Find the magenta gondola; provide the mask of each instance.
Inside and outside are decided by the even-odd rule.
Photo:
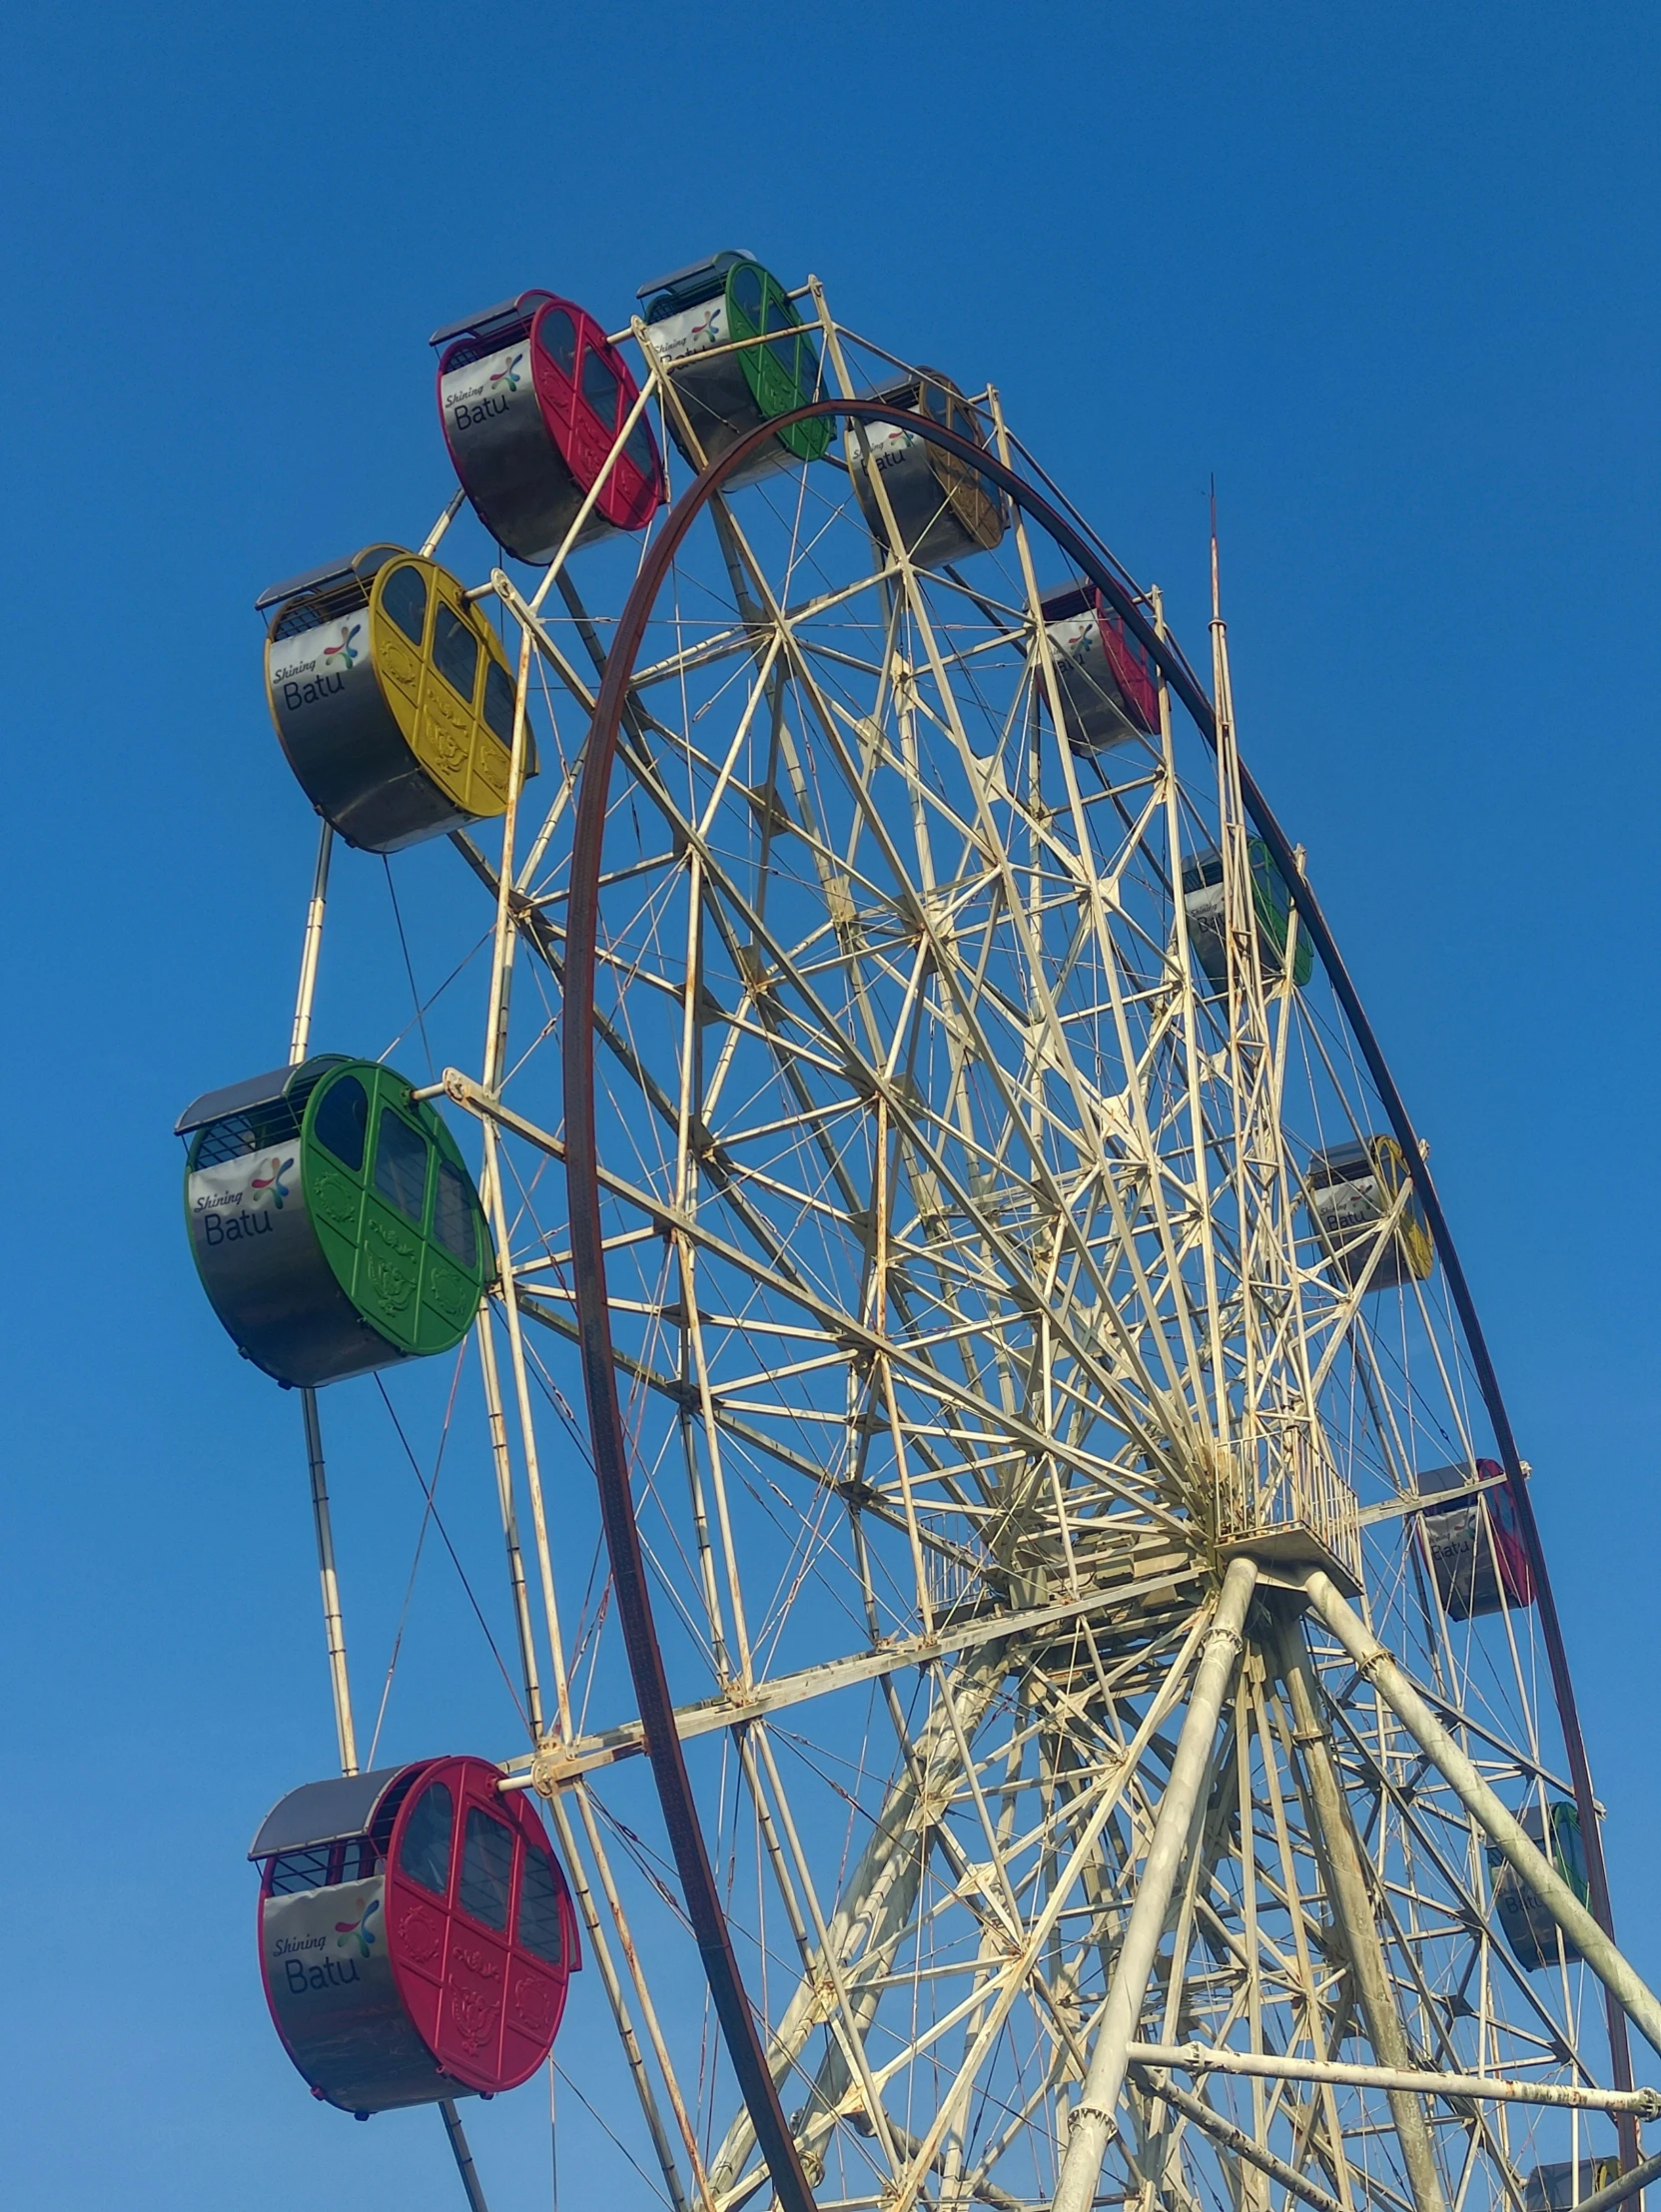
[[[650,424],[643,412],[613,458],[617,435],[639,395],[634,376],[597,322],[577,305],[542,291],[527,291],[471,319],[442,329],[429,342],[440,351],[437,377],[438,406],[452,465],[478,517],[508,553],[528,562],[548,561],[562,543],[590,489],[601,484],[576,544],[644,527],[663,499],[663,468]]]
[[[1472,1470],[1463,1463],[1418,1471],[1415,1484],[1427,1503],[1419,1519],[1420,1545],[1433,1573],[1443,1607],[1451,1619],[1467,1619],[1501,1610],[1527,1608],[1534,1600],[1533,1577],[1514,1502],[1499,1462],[1484,1457],[1473,1462],[1475,1477],[1491,1487],[1472,1496]],[[1436,1504],[1438,1494],[1456,1492],[1450,1503]]]
[[[451,1757],[303,1786],[280,1801],[263,1824],[249,1854],[263,1867],[259,1910],[262,1969],[272,2018],[290,2056],[318,2098],[364,2117],[381,2110],[512,2088],[546,2059],[562,2016],[570,1975],[581,1966],[576,1919],[568,1888],[533,1807],[521,1792],[500,1793],[498,1769],[482,1759]]]
[[[1086,581],[1047,598],[1040,606],[1052,648],[1057,683],[1069,742],[1078,752],[1093,753],[1157,734],[1160,726],[1157,679],[1147,653],[1100,590]],[[1040,697],[1048,706],[1048,698],[1041,684]]]

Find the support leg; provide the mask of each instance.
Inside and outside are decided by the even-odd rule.
[[[1661,2003],[1523,1830],[1434,1715],[1424,1698],[1323,1573],[1310,1573],[1302,1582],[1312,1610],[1389,1706],[1481,1828],[1535,1894],[1651,2045],[1661,2053]]]
[[[1190,1833],[1201,1784],[1211,1757],[1222,1706],[1240,1652],[1246,1613],[1255,1585],[1256,1569],[1251,1559],[1238,1558],[1230,1566],[1197,1675],[1141,1880],[1106,2001],[1081,2100],[1074,2113],[1072,2130],[1054,2203],[1054,2212],[1091,2212],[1125,2074],[1128,2045],[1136,2031]]]
[[[350,1776],[359,1772],[342,1619],[333,1543],[331,1511],[316,1392],[305,1388],[301,1393],[332,1690],[342,1772]]]
[[[1320,1720],[1317,1698],[1297,1624],[1280,1616],[1277,1626],[1279,1672],[1287,1690],[1295,1745],[1300,1753],[1310,1799],[1311,1827],[1318,1837],[1337,1927],[1355,1979],[1355,1988],[1372,2049],[1380,2065],[1410,2070],[1414,2062],[1390,1982],[1359,1851],[1333,1762],[1329,1738]],[[1405,2092],[1392,2089],[1388,2100],[1417,2212],[1446,2212],[1430,2131],[1421,2100]]]

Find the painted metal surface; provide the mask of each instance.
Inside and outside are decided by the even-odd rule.
[[[613,459],[615,437],[639,393],[632,371],[596,320],[574,303],[544,292],[529,292],[468,324],[436,334],[433,343],[442,346],[437,374],[437,403],[452,466],[480,520],[509,553],[530,563],[549,560],[563,541],[587,493],[603,475],[605,480],[574,544],[580,547],[615,532],[643,528],[662,501],[662,465],[649,423],[643,416]]]
[[[384,544],[262,597],[261,606],[273,606],[266,651],[267,700],[289,765],[319,813],[351,844],[385,854],[504,810],[514,707],[514,676],[496,634],[453,576],[429,559]]]
[[[365,1825],[359,1834],[299,1841],[308,1826],[339,1828],[347,1784],[308,1785],[274,1809],[250,1854],[261,1859],[260,1940],[263,1979],[274,2023],[294,2063],[321,2099],[360,2114],[507,2089],[525,2080],[548,2056],[581,1955],[575,1914],[565,1879],[529,1800],[497,1793],[498,1769],[480,1759],[422,1761],[373,1778],[351,1778]]]
[[[470,1326],[492,1264],[488,1235],[470,1173],[442,1119],[427,1103],[412,1101],[409,1081],[377,1064],[324,1055],[287,1072],[275,1095],[199,1121],[203,1102],[181,1118],[191,1124],[184,1204],[194,1260],[215,1312],[245,1355],[283,1384],[308,1388],[454,1347]]]
[[[443,2079],[399,1993],[386,1938],[385,1877],[380,1875],[263,1899],[261,1913],[262,1967],[272,2017],[292,2061],[321,2098],[346,2110],[372,2112],[472,2092],[464,2082]]]

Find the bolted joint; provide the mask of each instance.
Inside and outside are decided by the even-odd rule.
[[[1081,2102],[1070,2113],[1068,2122],[1069,2136],[1082,2120],[1089,2118],[1100,2122],[1109,2135],[1117,2134],[1117,2123],[1114,2115],[1099,2105]]]
[[[568,1772],[568,1751],[564,1745],[550,1744],[537,1752],[532,1759],[529,1772],[530,1785],[537,1795],[550,1801],[575,1777]]]
[[[1243,1630],[1227,1623],[1221,1623],[1214,1626],[1208,1633],[1206,1640],[1208,1652],[1214,1647],[1222,1649],[1232,1654],[1237,1653],[1245,1647]]]

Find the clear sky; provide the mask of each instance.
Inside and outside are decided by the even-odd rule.
[[[191,6],[20,9],[8,21],[3,183],[10,833],[4,870],[11,1256],[5,1269],[4,1937],[0,2191],[24,2208],[455,2208],[431,2114],[358,2127],[314,2109],[276,2047],[258,1990],[247,1839],[271,1799],[333,1758],[293,1402],[254,1390],[202,1305],[179,1224],[174,1113],[191,1094],[282,1058],[314,829],[266,723],[252,597],[271,580],[374,537],[417,536],[449,489],[423,345],[430,328],[530,284],[558,288],[619,324],[641,280],[728,243],[750,246],[792,282],[816,270],[851,323],[971,383],[995,379],[1033,448],[1200,647],[1208,478],[1216,472],[1242,740],[1318,889],[1434,1160],[1528,1458],[1578,1679],[1627,1948],[1658,1977],[1657,1444],[1656,961],[1657,14],[1641,5],[1288,5],[690,7]],[[535,2088],[471,2123],[496,2207],[548,2201]],[[400,1748],[445,1731],[437,1678],[430,1713],[402,1712]],[[584,2202],[578,2131],[564,2199]]]

